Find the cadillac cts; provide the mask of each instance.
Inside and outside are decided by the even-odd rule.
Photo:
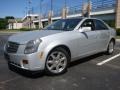
[[[32,31],[18,34],[11,36],[6,44],[4,49],[4,53],[5,57],[7,60],[9,68],[12,66],[28,71],[32,71],[45,70],[47,73],[57,75],[55,74],[60,74],[66,71],[68,66],[71,61],[80,59],[81,58],[85,57],[101,52],[105,52],[108,54],[112,54],[114,50],[115,41],[115,37],[116,33],[114,29],[111,28],[105,23],[101,20],[92,18],[74,18],[70,19],[62,19],[57,21],[40,31]]]

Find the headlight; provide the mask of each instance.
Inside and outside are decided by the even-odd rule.
[[[28,54],[32,53],[37,52],[39,45],[42,41],[41,39],[35,39],[37,40],[32,40],[27,43],[26,46],[24,53],[27,54]]]

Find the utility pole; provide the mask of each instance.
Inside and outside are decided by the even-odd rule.
[[[87,13],[88,11],[88,17],[90,17],[91,7],[91,0],[88,0]]]
[[[29,24],[29,28],[31,29],[31,2],[32,4],[31,0],[28,0],[28,16],[29,22],[28,20]]]
[[[65,0],[65,9],[67,6],[67,1]]]
[[[28,15],[28,7],[26,5],[26,13],[25,18],[26,16],[26,22],[24,23],[24,27],[26,28],[30,27],[28,25],[28,18],[29,20]]]
[[[82,12],[83,17],[90,17],[91,7],[92,7],[91,4],[91,0],[87,0],[87,3],[83,3],[83,7]]]
[[[64,0],[64,6],[62,12],[62,18],[65,19],[67,18],[67,0]]]
[[[53,0],[51,0],[51,13],[53,10]]]
[[[65,7],[65,20],[67,17],[67,0],[65,0],[65,4],[64,9]]]
[[[28,7],[25,7],[25,16],[27,16],[28,12]]]
[[[43,28],[41,18],[42,20],[42,1],[44,0],[40,0],[40,6],[39,19],[39,29]]]
[[[51,24],[52,22],[53,10],[53,0],[51,0],[51,7],[50,11],[48,15],[48,23]]]
[[[87,8],[88,4],[87,3],[89,2],[85,3],[87,2],[83,2],[82,9],[82,15],[83,17],[87,17]]]

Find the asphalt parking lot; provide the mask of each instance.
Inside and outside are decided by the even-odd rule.
[[[7,66],[7,64],[3,56],[3,48],[4,44],[8,38],[9,36],[9,34],[1,34],[0,37],[0,90],[120,90],[120,49],[120,42],[117,42],[115,47],[115,51],[113,55],[105,55],[104,53],[100,53],[86,58],[81,59],[71,63],[70,67],[68,68],[68,72],[62,75],[56,76],[49,76],[43,73],[38,73],[37,75],[31,76],[30,74],[30,76],[24,72],[22,72],[10,71]],[[105,61],[109,61],[110,62],[105,62]]]

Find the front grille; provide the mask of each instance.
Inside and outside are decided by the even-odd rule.
[[[8,62],[12,64],[20,67],[21,65],[11,61]]]
[[[8,42],[6,46],[6,51],[9,53],[16,53],[18,49],[19,45],[18,43],[12,42]]]

